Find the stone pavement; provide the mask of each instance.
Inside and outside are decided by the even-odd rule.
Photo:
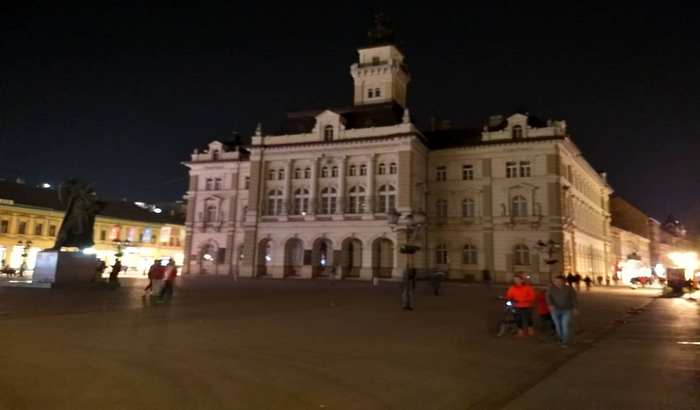
[[[430,295],[429,283],[418,283],[416,311],[401,311],[398,283],[383,283],[374,288],[366,282],[315,280],[243,280],[236,282],[228,278],[195,278],[180,281],[172,303],[156,304],[141,295],[145,281],[127,281],[122,289],[34,289],[0,288],[0,409],[301,409],[499,409],[527,391],[586,349],[630,310],[648,303],[656,292],[618,289],[598,289],[580,294],[582,314],[577,319],[574,347],[565,351],[545,336],[521,340],[493,337],[503,306],[496,298],[505,289],[448,283],[441,297]]]
[[[700,410],[700,309],[694,301],[677,298],[673,299],[655,299],[640,312],[630,316],[628,320],[594,345],[577,355],[531,389],[513,400],[505,409],[510,410],[546,409],[589,410],[617,409],[654,410]]]

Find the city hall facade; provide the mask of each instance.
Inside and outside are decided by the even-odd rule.
[[[248,145],[212,141],[205,150],[195,150],[185,164],[189,169],[184,274],[236,275],[242,277],[300,278],[329,277],[348,279],[399,278],[409,262],[420,271],[445,271],[451,279],[480,279],[486,269],[496,281],[509,280],[514,272],[528,272],[536,283],[546,281],[551,272],[575,272],[594,276],[611,274],[610,218],[608,200],[611,190],[604,175],[596,172],[573,143],[564,121],[541,120],[526,113],[492,117],[479,129],[419,129],[412,121],[406,97],[410,76],[401,50],[390,42],[376,41],[358,50],[359,60],[349,69],[354,81],[353,106],[288,113],[283,132],[267,133],[259,125]],[[403,217],[423,212],[428,218],[411,239],[405,230],[389,223],[389,214],[395,211]],[[421,249],[409,258],[398,250],[409,241]],[[546,264],[549,255],[558,262]]]

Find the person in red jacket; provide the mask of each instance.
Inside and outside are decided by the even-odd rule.
[[[525,283],[522,274],[516,274],[513,279],[514,284],[508,288],[505,298],[512,301],[515,307],[517,312],[518,336],[524,336],[525,328],[527,328],[527,332],[530,336],[534,335],[534,331],[532,317],[532,309],[535,299],[535,294],[534,290],[530,285]]]

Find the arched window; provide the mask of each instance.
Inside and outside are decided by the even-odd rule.
[[[350,165],[348,169],[348,176],[356,176],[356,166],[354,165]]]
[[[325,187],[321,192],[321,200],[320,213],[326,215],[335,214],[337,205],[337,189],[330,187]]]
[[[311,177],[311,169],[310,167],[306,167],[304,170],[304,178],[306,179],[310,179]]]
[[[367,165],[365,164],[361,164],[359,168],[359,172],[360,176],[363,176],[367,175]]]
[[[378,166],[378,174],[380,175],[384,175],[386,172],[386,167],[384,163],[380,163]]]
[[[297,215],[306,215],[309,209],[309,191],[305,188],[298,188],[294,193],[294,202],[293,213]]]
[[[515,265],[520,265],[522,266],[530,264],[530,260],[529,249],[526,245],[522,244],[517,244],[514,249],[514,255],[515,259],[514,261]]]
[[[278,179],[280,180],[284,180],[285,178],[285,171],[282,167],[282,169],[279,169],[278,174]]]
[[[468,244],[463,247],[462,263],[466,265],[474,265],[478,264],[478,254],[476,246]]]
[[[389,164],[389,174],[396,174],[397,172],[397,164],[393,162]]]
[[[395,187],[388,185],[384,185],[379,188],[379,194],[378,213],[386,213],[391,210],[395,209],[396,191]]]
[[[205,222],[215,222],[217,219],[217,209],[216,205],[212,204],[208,204],[206,207],[205,220]]]
[[[360,186],[354,186],[349,189],[348,194],[348,200],[349,198],[348,207],[348,213],[355,214],[364,212],[366,198],[365,193],[365,189]]]
[[[527,201],[522,195],[518,195],[512,198],[511,207],[511,213],[513,217],[526,217],[528,214],[528,206]]]
[[[328,177],[329,173],[329,168],[327,166],[323,166],[321,169],[321,177],[324,178]]]
[[[436,202],[436,216],[438,220],[442,220],[443,222],[446,218],[447,220],[448,205],[447,200],[443,199],[438,199]]]
[[[512,129],[512,135],[513,139],[519,139],[523,137],[523,131],[522,126],[518,125],[515,125]]]
[[[332,125],[326,125],[324,128],[324,141],[332,141],[334,136],[334,129]]]
[[[447,264],[448,262],[448,248],[446,244],[442,243],[436,247],[435,254],[435,263],[438,264]]]
[[[302,175],[302,171],[301,168],[295,168],[294,173],[294,179],[301,179]]]
[[[279,190],[273,190],[268,193],[267,209],[266,210],[268,215],[277,215],[281,214],[282,210],[283,202],[283,193]]]
[[[269,169],[268,172],[268,180],[272,180],[276,179],[276,170],[274,169]]]
[[[331,169],[331,176],[334,177],[338,177],[339,173],[338,167],[337,166],[333,166]]]
[[[462,205],[462,216],[465,218],[474,218],[476,215],[475,202],[472,198],[467,198],[463,200]]]

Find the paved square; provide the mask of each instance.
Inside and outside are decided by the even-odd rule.
[[[647,303],[654,292],[598,289],[580,294],[582,314],[576,320],[576,345],[565,351],[543,336],[522,340],[492,336],[501,313],[501,304],[496,298],[504,288],[487,289],[481,285],[447,284],[441,297],[431,295],[426,282],[419,282],[415,312],[401,311],[398,284],[385,282],[376,288],[365,282],[248,280],[235,282],[228,278],[198,278],[181,281],[171,303],[155,304],[140,295],[144,281],[133,281],[115,292],[104,289],[32,289],[0,288],[0,326],[2,330],[0,384],[0,408],[5,409],[464,409],[496,409],[547,376],[633,308]]]

